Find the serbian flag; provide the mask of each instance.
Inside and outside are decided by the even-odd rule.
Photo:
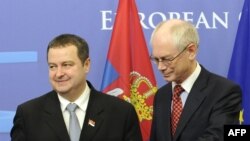
[[[140,23],[135,1],[133,0],[120,0],[119,2],[111,39],[104,72],[101,89],[105,93],[116,96],[129,102],[134,105],[137,112],[144,141],[148,141],[150,133],[152,116],[153,104],[153,100],[155,92],[157,91],[155,78],[153,72],[152,66],[150,60],[149,55],[144,36]]]
[[[242,101],[243,108],[240,114],[240,124],[250,124],[250,10],[249,12],[250,4],[249,0],[245,0],[245,1],[241,15],[240,21],[238,27],[238,29],[234,46],[233,52],[229,69],[228,78],[237,82],[241,86],[243,93],[243,103]]]

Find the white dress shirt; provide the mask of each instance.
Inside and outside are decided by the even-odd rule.
[[[80,97],[76,100],[73,102],[72,103],[73,103],[77,104],[79,108],[75,109],[77,110],[75,111],[78,118],[78,119],[80,126],[81,130],[83,126],[86,113],[86,111],[89,99],[90,93],[90,89],[88,85],[87,84],[86,82],[86,86],[84,91]],[[70,115],[69,110],[68,112],[66,108],[69,103],[71,103],[71,102],[66,99],[64,98],[59,94],[58,95],[58,96],[60,103],[63,116],[68,132],[69,130],[69,121]]]
[[[180,96],[182,101],[182,106],[183,108],[187,99],[188,95],[190,92],[192,88],[194,83],[198,77],[201,71],[201,68],[198,62],[197,61],[197,65],[194,72],[182,83],[180,84],[184,90]],[[178,85],[174,82],[172,82],[172,93],[175,86],[176,85]]]

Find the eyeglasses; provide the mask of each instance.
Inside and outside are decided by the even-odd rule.
[[[159,65],[160,61],[161,62],[165,65],[169,65],[170,64],[177,58],[186,50],[189,45],[187,45],[181,52],[174,57],[173,58],[169,58],[165,57],[159,58],[153,57],[151,54],[150,59],[150,60],[156,64],[157,65]]]

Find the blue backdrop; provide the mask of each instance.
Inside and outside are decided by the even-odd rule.
[[[108,0],[104,1],[96,0],[42,0],[38,1],[30,0],[0,0],[0,7],[0,87],[0,140],[5,141],[9,140],[9,131],[12,125],[12,119],[17,105],[32,98],[39,96],[51,90],[48,79],[48,75],[46,59],[46,50],[48,42],[54,37],[62,33],[72,33],[77,34],[83,37],[88,41],[90,48],[90,57],[92,62],[91,71],[88,78],[98,90],[100,87],[102,77],[114,20],[117,8],[118,0]],[[156,25],[160,21],[172,18],[180,18],[192,22],[197,28],[200,35],[200,42],[198,59],[201,64],[211,71],[226,77],[228,72],[231,57],[238,25],[241,12],[244,0],[205,0],[201,1],[195,0],[136,0],[137,6],[148,47],[149,52],[151,52],[151,47],[149,43],[150,35]],[[157,81],[159,87],[166,83],[153,65]]]

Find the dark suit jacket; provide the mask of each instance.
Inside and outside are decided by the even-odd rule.
[[[188,96],[177,127],[175,136],[171,140],[171,108],[172,92],[171,83],[167,84],[158,90],[154,100],[154,110],[152,127],[151,134],[151,141],[223,141],[223,125],[228,124],[239,124],[239,112],[241,109],[241,90],[239,86],[230,81],[215,74],[209,72],[202,67],[201,72],[194,84]]]
[[[96,91],[90,83],[88,83],[91,89],[90,97],[87,109],[84,123],[81,134],[80,141],[141,141],[142,139],[137,115],[134,108],[131,104],[112,96]],[[70,141],[70,140],[62,114],[58,97],[55,91],[52,91],[40,97],[27,102],[18,106],[16,114],[14,118],[14,125],[11,132],[12,141]],[[88,124],[89,119],[93,120],[95,123],[94,127]]]

